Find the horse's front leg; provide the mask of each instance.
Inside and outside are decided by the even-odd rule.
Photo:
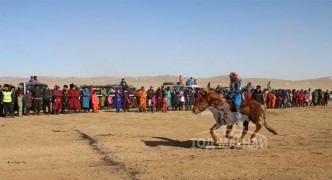
[[[214,132],[215,128],[216,130],[217,124],[214,124],[210,130],[210,133],[214,142],[214,144],[218,144],[218,140]]]

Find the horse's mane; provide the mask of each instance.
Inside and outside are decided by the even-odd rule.
[[[226,101],[226,99],[221,95],[213,91],[211,91],[206,88],[204,88],[203,91],[210,99],[209,102],[209,104],[213,105],[211,104],[217,105],[221,105],[223,104],[223,100]]]

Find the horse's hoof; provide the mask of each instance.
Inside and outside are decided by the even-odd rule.
[[[239,142],[235,145],[237,145],[237,147],[241,147],[242,143]]]

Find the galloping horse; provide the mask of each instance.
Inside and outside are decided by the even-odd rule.
[[[266,107],[255,100],[250,99],[248,100],[243,100],[241,104],[240,109],[241,114],[248,116],[250,121],[254,123],[256,126],[256,128],[254,132],[251,136],[251,141],[254,139],[257,133],[261,128],[262,126],[260,121],[262,121],[265,128],[275,135],[278,135],[276,131],[274,129],[267,125],[266,118]],[[223,96],[219,94],[209,90],[205,88],[204,93],[200,99],[196,104],[193,109],[193,113],[197,114],[203,111],[212,106],[216,107],[223,107],[226,100]],[[241,136],[238,142],[239,143],[241,144],[243,140],[247,133],[248,129],[249,122],[248,121],[244,121],[243,126],[243,131]],[[216,123],[210,130],[210,132],[215,144],[219,143],[218,142],[214,132],[216,125]],[[230,135],[233,125],[227,125],[226,137],[230,139],[231,138],[232,138]]]

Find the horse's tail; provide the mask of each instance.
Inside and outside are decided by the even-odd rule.
[[[269,131],[275,135],[278,135],[278,133],[271,127],[267,125],[266,118],[266,110],[264,107],[264,111],[262,112],[264,112],[262,116],[264,117],[262,119],[264,127]]]

